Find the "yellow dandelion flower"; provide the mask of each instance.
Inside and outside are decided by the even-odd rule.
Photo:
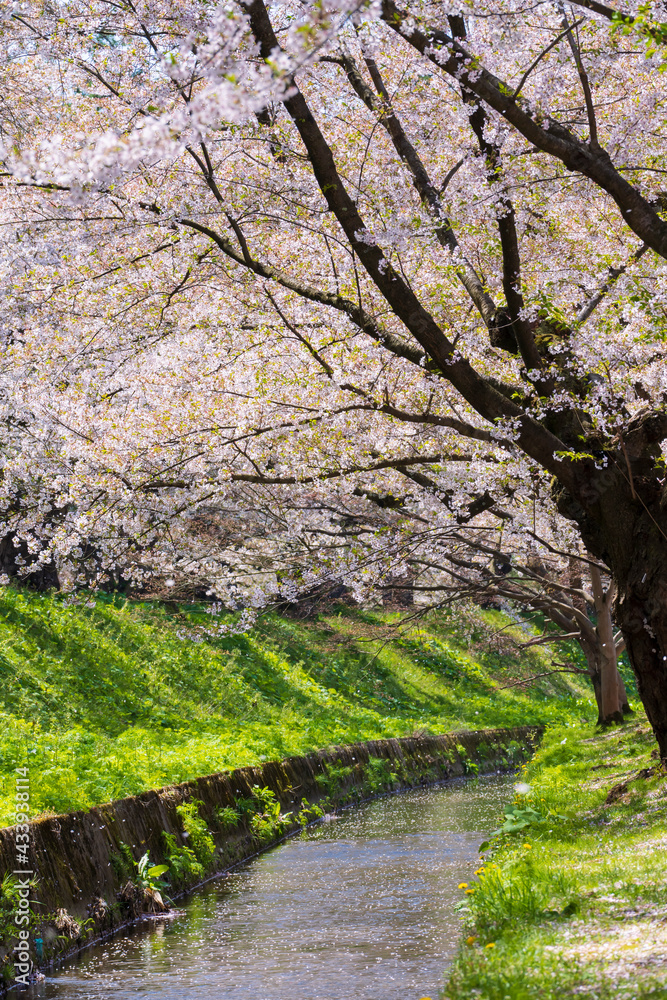
[[[468,883],[464,882],[463,882],[458,885],[459,890],[460,889],[465,889],[468,887]]]
[[[485,948],[488,949],[496,948],[495,947],[495,943],[493,942],[489,942],[491,943],[486,944]]]
[[[474,888],[469,888],[465,890],[465,894],[474,894]]]
[[[479,868],[473,873],[476,875],[482,874],[484,870],[483,868]]]
[[[523,846],[526,849],[532,849],[532,845],[529,843],[524,843]]]
[[[475,936],[469,936],[466,940],[466,944],[472,946],[478,938]]]

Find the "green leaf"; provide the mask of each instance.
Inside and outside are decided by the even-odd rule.
[[[165,873],[169,868],[169,866],[165,864],[154,866],[148,869],[145,874],[149,877],[157,877]]]
[[[501,832],[506,833],[514,833],[526,828],[529,824],[524,821],[515,822],[509,820],[504,823],[500,829]]]

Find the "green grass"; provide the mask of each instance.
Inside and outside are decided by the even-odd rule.
[[[553,675],[529,689],[500,690],[501,685],[549,668],[548,653],[543,649],[518,654],[509,639],[522,631],[497,612],[468,611],[455,618],[440,613],[398,639],[389,627],[398,615],[342,609],[309,624],[275,616],[266,618],[249,634],[199,642],[180,639],[178,633],[212,621],[202,608],[173,608],[101,595],[85,604],[71,605],[61,596],[1,588],[0,597],[0,825],[10,822],[15,767],[29,763],[32,814],[68,811],[205,774],[338,744],[412,733],[544,723],[559,719],[594,718],[594,707],[585,683],[568,675]]]
[[[656,767],[655,740],[644,719],[620,727],[602,733],[580,723],[548,729],[540,750],[524,772],[529,791],[517,796],[502,825],[506,829],[494,838],[474,881],[462,889],[462,912],[467,925],[466,940],[448,978],[445,996],[457,1000],[561,1000],[571,997],[586,1000],[667,998],[667,776],[662,772],[639,777],[639,771]],[[616,801],[606,803],[611,787],[627,782]]]

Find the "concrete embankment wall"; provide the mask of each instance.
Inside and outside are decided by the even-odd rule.
[[[311,754],[215,774],[82,811],[37,820],[30,824],[30,866],[39,881],[32,895],[38,902],[39,924],[35,931],[44,941],[36,955],[38,963],[74,951],[137,915],[127,911],[117,899],[125,876],[116,861],[131,854],[136,862],[148,850],[153,865],[165,860],[165,833],[173,836],[177,845],[188,845],[188,834],[176,809],[185,803],[196,802],[200,818],[206,822],[217,849],[210,873],[222,871],[269,846],[271,841],[259,842],[247,822],[241,820],[231,832],[220,821],[220,811],[254,795],[258,787],[271,789],[284,812],[296,815],[305,798],[311,805],[321,800],[328,809],[388,791],[441,781],[468,773],[486,773],[518,763],[531,751],[540,733],[536,728],[524,727],[514,729],[458,732],[441,735],[381,740],[318,751]],[[15,828],[0,829],[0,877],[16,869]],[[343,777],[335,787],[326,779],[335,769]],[[292,821],[273,842],[298,825]],[[384,773],[379,761],[387,761]],[[50,926],[59,933],[48,934]],[[376,778],[369,784],[369,773]]]

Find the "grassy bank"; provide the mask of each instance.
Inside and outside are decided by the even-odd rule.
[[[503,686],[549,668],[549,653],[540,648],[518,653],[514,639],[526,636],[499,612],[470,612],[456,617],[436,616],[398,638],[391,627],[397,615],[342,609],[308,624],[274,616],[263,620],[250,634],[196,642],[178,637],[211,620],[201,608],[172,608],[102,596],[85,604],[71,605],[61,596],[39,595],[4,587],[0,592],[0,825],[10,821],[15,767],[30,764],[32,813],[69,811],[196,776],[338,744],[414,733],[541,723],[595,715],[587,684],[571,675],[551,675],[526,689]]]
[[[655,742],[645,720],[600,733],[578,723],[549,729],[540,750],[525,770],[525,785],[504,818],[503,829],[492,841],[475,880],[461,889],[467,939],[449,976],[445,997],[459,1000],[562,1000],[570,997],[582,1000],[635,1000],[667,997],[667,775],[657,772]]]

